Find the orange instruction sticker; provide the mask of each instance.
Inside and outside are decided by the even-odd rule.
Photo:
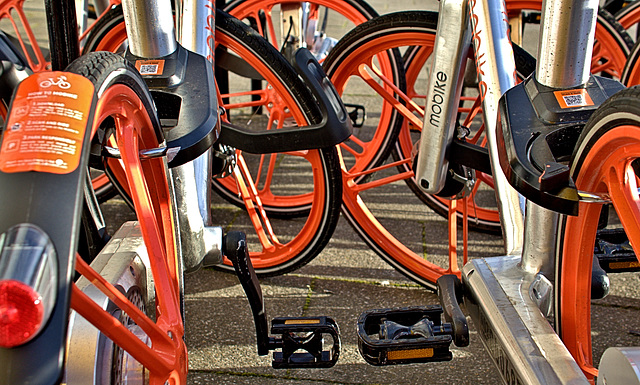
[[[4,131],[0,148],[0,170],[6,173],[33,171],[45,172],[57,174],[67,174],[72,172],[79,166],[83,142],[93,100],[94,88],[92,82],[80,75],[61,72],[37,73],[26,79],[18,86]]]
[[[164,66],[164,60],[137,60],[135,64],[136,69],[140,72],[141,75],[162,75]]]
[[[595,105],[585,89],[574,89],[576,90],[571,90],[555,91],[554,94],[561,108],[565,109],[568,108],[575,108],[588,106]]]

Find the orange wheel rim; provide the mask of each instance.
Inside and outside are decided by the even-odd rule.
[[[560,334],[563,341],[585,373],[590,376],[598,375],[594,366],[591,347],[591,276],[593,251],[601,205],[592,203],[581,203],[579,217],[568,217],[566,221],[561,272],[560,301],[560,311],[561,317]],[[640,156],[640,127],[632,126],[619,126],[605,133],[589,151],[581,167],[581,171],[576,182],[578,190],[601,194],[606,194],[610,197],[632,245],[640,245],[640,200],[638,196],[638,182],[630,162]]]

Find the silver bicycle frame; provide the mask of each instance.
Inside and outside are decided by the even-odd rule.
[[[430,193],[438,193],[444,184],[447,161],[445,155],[454,135],[459,93],[466,55],[471,44],[475,55],[487,139],[507,256],[471,260],[463,269],[463,279],[469,291],[468,308],[485,346],[506,383],[559,384],[588,382],[546,318],[553,312],[553,286],[555,263],[557,214],[530,202],[526,202],[526,217],[523,221],[522,199],[508,183],[499,165],[497,153],[497,117],[499,97],[515,84],[515,67],[512,48],[508,35],[508,18],[503,0],[441,0],[439,25],[428,86],[427,105],[425,111],[424,132],[430,133],[421,137],[416,177],[422,189]],[[541,83],[549,87],[564,88],[584,84],[589,76],[591,54],[598,4],[597,0],[557,0],[544,2],[536,78]]]

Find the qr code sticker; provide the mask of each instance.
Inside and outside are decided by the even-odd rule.
[[[156,64],[144,64],[140,66],[140,70],[139,71],[141,75],[147,75],[152,74],[150,75],[157,74],[158,72],[158,65]]]
[[[583,95],[581,94],[577,94],[573,95],[563,95],[563,98],[567,106],[570,107],[584,106],[587,105],[587,104]]]

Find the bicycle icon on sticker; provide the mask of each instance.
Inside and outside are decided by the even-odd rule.
[[[66,76],[62,75],[55,80],[51,78],[45,80],[40,83],[40,87],[44,88],[48,88],[54,85],[55,85],[62,89],[68,89],[72,86],[71,85],[67,80]]]

